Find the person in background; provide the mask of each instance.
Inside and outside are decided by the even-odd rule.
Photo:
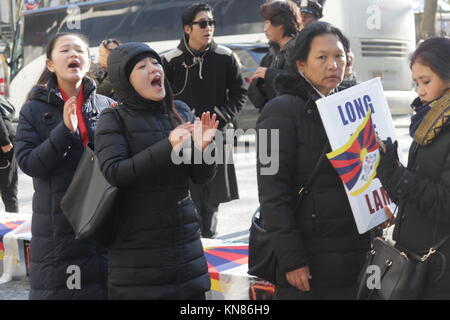
[[[18,192],[18,182],[17,161],[13,151],[16,133],[15,127],[12,122],[14,115],[9,113],[8,109],[15,110],[6,99],[0,96],[0,149],[1,147],[0,156],[0,191],[6,212],[10,212],[17,213],[19,210],[17,194]]]
[[[173,95],[167,82],[160,57],[153,49],[142,43],[125,43],[112,52],[108,60],[108,70],[112,85],[122,104],[106,110],[101,114],[95,137],[96,152],[102,173],[111,184],[121,189],[121,200],[117,210],[117,231],[112,244],[109,248],[109,295],[111,299],[205,299],[205,292],[210,289],[210,280],[201,242],[197,215],[188,188],[188,178],[197,183],[205,183],[215,175],[215,164],[191,163],[174,164],[172,154],[178,152],[180,144],[186,141],[191,148],[193,159],[195,152],[203,152],[211,143],[218,125],[215,114],[204,113],[197,119],[185,103],[173,100]]]
[[[32,238],[30,248],[30,299],[64,300],[69,299],[107,299],[107,261],[104,249],[76,240],[71,226],[61,210],[60,203],[74,175],[85,146],[94,141],[94,132],[101,111],[112,104],[113,100],[96,93],[94,80],[86,76],[90,66],[88,41],[83,35],[75,33],[59,33],[50,40],[46,49],[46,66],[37,84],[28,95],[28,100],[21,109],[17,129],[15,150],[18,163],[23,172],[33,178],[34,193],[33,197],[32,230]]]
[[[277,173],[270,175],[260,173],[269,165],[260,160],[260,148],[258,150],[257,169],[258,189],[261,212],[277,261],[276,273],[277,283],[275,299],[355,299],[358,287],[358,275],[364,263],[366,254],[370,247],[370,232],[359,235],[345,189],[339,176],[329,161],[325,160],[321,163],[308,191],[301,203],[297,208],[298,192],[305,184],[319,160],[322,150],[330,150],[329,142],[320,117],[315,101],[333,93],[344,77],[346,56],[349,46],[347,39],[340,30],[325,22],[317,22],[302,29],[296,38],[292,59],[297,70],[295,74],[280,75],[274,83],[281,94],[268,102],[257,121],[258,136],[266,133],[271,137],[273,129],[278,135],[279,169]],[[261,154],[271,154],[272,143],[267,143],[269,149]]]
[[[380,143],[380,163],[377,169],[377,175],[389,195],[399,206],[393,236],[397,245],[422,255],[428,254],[428,249],[450,235],[450,71],[450,38],[431,38],[422,42],[412,54],[410,62],[413,80],[417,87],[418,97],[411,103],[415,113],[411,118],[410,134],[413,139],[409,152],[408,163],[406,169],[398,160],[398,144],[389,140]],[[427,261],[429,265],[429,275],[419,299],[450,299],[450,243],[448,239]]]
[[[102,41],[98,48],[99,57],[98,64],[92,64],[92,68],[91,71],[95,76],[97,83],[97,93],[106,96],[115,100],[114,91],[112,87],[108,77],[107,66],[107,60],[110,53],[114,49],[120,45],[120,41],[116,39],[107,39]]]
[[[347,54],[347,62],[344,75],[344,78],[342,82],[339,87],[339,91],[344,90],[351,87],[356,85],[360,82],[357,81],[356,75],[353,69],[354,63],[354,58],[355,58],[353,53],[350,48],[349,51],[345,54]]]
[[[293,71],[291,64],[290,51],[292,51],[295,41],[293,40],[298,32],[301,28],[301,22],[300,11],[297,5],[293,1],[268,1],[259,8],[264,21],[264,31],[269,41],[270,48],[268,53],[262,59],[260,65],[252,76],[252,81],[248,90],[248,97],[255,107],[261,111],[267,102],[276,96],[276,92],[274,86],[274,80],[278,75]]]
[[[238,59],[230,49],[215,43],[213,39],[215,24],[212,9],[209,5],[202,3],[196,3],[186,9],[183,13],[181,18],[184,32],[183,36],[177,48],[170,51],[163,56],[163,63],[167,78],[174,92],[175,98],[185,102],[199,117],[204,112],[216,113],[220,122],[219,129],[225,132],[227,128],[231,128],[234,120],[242,108],[246,100],[246,90]],[[223,159],[217,165],[217,174],[211,182],[201,185],[191,184],[190,189],[201,220],[201,230],[203,237],[212,238],[217,234],[217,215],[220,203],[224,203],[239,198],[235,168],[232,162],[234,141],[226,141],[224,136],[225,144],[216,146],[221,149],[220,154],[224,155]]]
[[[323,6],[319,3],[316,1],[312,1],[308,0],[306,6],[301,6],[300,9],[301,13],[302,23],[304,27],[308,26],[308,25],[318,21],[323,17]]]

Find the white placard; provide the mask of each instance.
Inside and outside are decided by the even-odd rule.
[[[354,134],[366,134],[364,140],[369,140],[370,130],[366,133],[362,132],[369,127],[371,118],[376,136],[384,140],[390,137],[393,141],[397,140],[392,119],[383,90],[380,78],[375,78],[340,92],[316,101],[332,150],[328,157],[336,156],[352,146],[352,151],[358,151],[358,146],[353,144],[358,138]],[[369,151],[364,148],[360,148],[358,156],[353,160],[354,165],[348,165],[340,170],[342,180],[348,179],[349,175],[356,180],[343,183],[349,200],[359,233],[364,233],[388,219],[383,208],[388,205],[393,209],[393,204],[378,178],[375,178],[375,171],[379,161],[378,151]],[[342,173],[348,171],[346,176]]]

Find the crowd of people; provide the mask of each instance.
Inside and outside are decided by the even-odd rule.
[[[314,0],[304,6],[288,1],[265,1],[260,11],[270,49],[255,72],[247,92],[237,58],[231,50],[214,42],[215,21],[212,8],[206,3],[194,4],[185,10],[181,18],[181,39],[178,46],[162,56],[143,43],[123,43],[118,39],[103,40],[99,47],[99,64],[90,64],[88,39],[77,33],[59,33],[47,45],[45,70],[21,110],[16,134],[5,130],[0,117],[0,141],[2,153],[16,156],[19,168],[34,179],[30,282],[30,299],[184,299],[203,300],[211,285],[200,237],[215,237],[219,204],[239,198],[235,168],[231,162],[218,163],[194,162],[175,165],[170,156],[188,143],[195,152],[205,153],[220,147],[225,159],[232,157],[232,140],[220,146],[212,138],[231,127],[248,97],[260,113],[256,130],[279,131],[279,170],[273,175],[260,174],[266,164],[257,159],[258,194],[265,225],[277,260],[275,299],[356,299],[358,278],[377,229],[363,234],[358,233],[345,189],[337,173],[328,161],[318,161],[323,150],[331,150],[315,101],[358,84],[352,68],[354,59],[348,38],[338,28],[322,21],[322,6]],[[421,43],[411,57],[410,64],[418,95],[412,106],[415,112],[411,120],[410,134],[413,139],[407,168],[398,162],[397,143],[379,140],[381,158],[377,176],[400,210],[395,220],[394,240],[419,253],[450,233],[450,139],[450,38],[432,38]],[[73,177],[84,148],[88,144],[93,145],[103,174],[109,183],[122,189],[121,200],[116,209],[114,237],[107,249],[78,241],[59,205]],[[450,299],[450,249],[448,242],[429,261],[431,268],[427,285],[421,299]],[[17,212],[17,170],[16,166],[7,188],[0,187],[7,211]],[[81,290],[67,288],[67,268],[70,264],[81,267]],[[307,196],[300,206],[295,206],[296,192],[308,179],[318,162],[319,168]]]

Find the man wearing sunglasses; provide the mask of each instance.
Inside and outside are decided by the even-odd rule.
[[[182,14],[183,36],[178,47],[163,55],[163,62],[167,78],[174,92],[175,99],[183,100],[199,116],[204,112],[216,113],[222,130],[229,127],[242,108],[246,100],[246,91],[238,59],[231,50],[214,42],[213,37],[216,25],[211,7],[203,3],[196,3],[187,8]],[[239,198],[234,164],[226,164],[218,164],[216,177],[209,183],[203,186],[195,185],[190,186],[192,196],[201,219],[201,229],[203,237],[213,238],[216,233],[217,215],[219,204]],[[223,153],[225,159],[232,159],[232,146],[227,147],[228,151]],[[233,140],[226,143],[232,144]]]

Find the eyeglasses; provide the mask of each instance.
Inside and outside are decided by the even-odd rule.
[[[202,20],[200,21],[192,22],[191,25],[198,24],[201,29],[205,29],[207,26],[214,27],[215,27],[216,21],[214,20]]]

